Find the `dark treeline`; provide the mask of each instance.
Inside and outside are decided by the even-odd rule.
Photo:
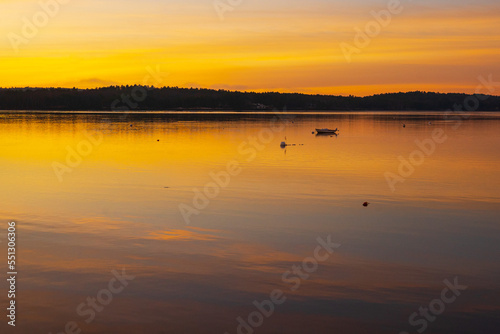
[[[310,95],[294,93],[280,93],[272,92],[262,93],[204,89],[168,87],[158,88],[142,86],[112,86],[104,88],[88,89],[42,88],[21,88],[0,89],[0,110],[12,110],[103,111],[156,110],[281,110],[285,109],[290,110],[377,110],[398,111],[431,110],[436,111],[456,109],[487,111],[498,111],[500,107],[500,97],[484,95],[477,96],[462,94],[447,94],[424,92],[415,92],[384,94],[365,97],[321,95]]]

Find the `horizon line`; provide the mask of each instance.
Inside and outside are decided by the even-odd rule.
[[[168,86],[140,85],[142,84],[126,85],[112,85],[89,88],[65,87],[33,87],[29,86],[23,87],[0,87],[0,90],[11,90],[58,89],[76,90],[85,91],[96,90],[117,87],[147,87],[150,89],[162,89],[166,88],[173,89],[177,89],[218,91],[222,91],[235,93],[264,94],[274,93],[279,94],[295,94],[309,96],[321,96],[348,97],[363,98],[383,95],[400,94],[417,93],[449,95],[460,95],[475,96],[480,95],[485,96],[500,97],[500,95],[477,93],[472,94],[461,92],[448,92],[448,93],[436,91],[429,91],[413,90],[394,92],[396,91],[367,95],[355,95],[351,94],[345,95],[304,93],[298,92],[290,92],[272,91],[274,90],[258,92],[253,90],[233,90],[220,88],[218,89],[214,88],[192,87]]]

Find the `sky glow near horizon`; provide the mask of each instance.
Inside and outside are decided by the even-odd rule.
[[[389,1],[356,0],[352,1],[281,1],[244,0],[232,10],[224,13],[224,20],[219,19],[213,0],[201,0],[86,1],[70,0],[25,44],[20,44],[16,54],[8,37],[14,34],[22,36],[23,18],[30,20],[41,9],[37,0],[0,1],[0,59],[1,87],[73,87],[86,88],[111,85],[141,84],[148,75],[148,68],[161,68],[163,82],[148,81],[159,86],[198,87],[219,89],[293,92],[350,95],[367,95],[387,92],[416,90],[473,93],[480,83],[478,77],[491,75],[500,82],[500,3],[496,1],[401,1],[402,13],[393,16],[389,25],[381,28],[381,32],[347,62],[340,47],[342,42],[354,45],[355,27],[362,29],[374,19],[370,12],[386,9]]]

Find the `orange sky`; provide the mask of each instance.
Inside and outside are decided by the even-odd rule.
[[[437,1],[401,2],[401,14],[392,14],[390,23],[370,39],[370,44],[360,48],[349,63],[340,48],[341,42],[353,45],[357,27],[361,29],[374,20],[370,12],[387,9],[388,1],[355,0],[348,4],[340,1],[276,1],[272,3],[260,0],[246,1],[219,16],[212,0],[166,1],[153,0],[135,1],[71,1],[61,4],[44,18],[37,0],[0,0],[0,36],[0,69],[1,87],[52,86],[85,88],[115,84],[142,84],[149,76],[148,85],[217,88],[244,90],[366,95],[385,92],[419,90],[472,93],[479,82],[478,77],[492,75],[500,81],[500,3],[493,1]],[[23,34],[24,18],[33,23],[33,16],[43,20],[37,32],[30,35]]]

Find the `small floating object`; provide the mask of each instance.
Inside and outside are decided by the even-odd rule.
[[[371,203],[365,202],[363,204],[364,207],[369,207],[367,206]]]
[[[157,143],[158,142],[161,140],[157,139]]]
[[[432,125],[432,122],[427,123],[430,125]]]
[[[316,132],[319,134],[335,134],[338,130],[338,128],[331,130],[333,129],[329,129],[326,128],[322,129],[316,129]]]
[[[313,134],[315,134],[314,130],[312,133]]]
[[[407,125],[403,124],[403,128],[407,127],[405,126]]]
[[[280,146],[281,148],[285,148],[287,146],[286,142],[281,142]]]

